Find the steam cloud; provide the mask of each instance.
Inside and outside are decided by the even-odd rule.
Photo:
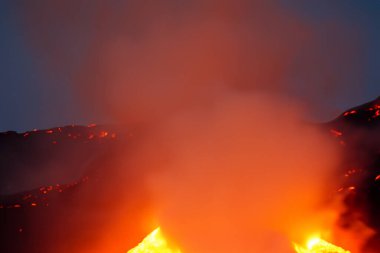
[[[101,114],[133,129],[142,139],[123,166],[138,169],[146,178],[146,185],[154,197],[156,221],[185,252],[209,253],[214,252],[290,252],[289,237],[300,239],[307,233],[324,226],[332,226],[336,214],[326,215],[322,205],[329,187],[325,182],[331,182],[330,174],[335,168],[337,155],[320,133],[301,121],[321,98],[333,99],[337,91],[351,90],[343,84],[347,81],[341,73],[358,67],[352,60],[360,42],[345,42],[351,33],[344,31],[336,20],[323,25],[317,26],[279,3],[264,3],[260,1],[195,1],[129,1],[103,5],[98,2],[86,13],[91,27],[87,30],[80,26],[82,13],[75,8],[84,5],[71,2],[41,1],[44,10],[33,4],[25,9],[25,18],[33,26],[32,45],[49,56],[53,71],[62,71],[72,78],[74,88],[87,107],[93,107]],[[45,32],[47,23],[60,31],[69,30],[66,42],[84,32],[91,41],[73,70],[67,66],[66,49],[50,34]],[[334,43],[324,46],[321,34],[330,34]]]

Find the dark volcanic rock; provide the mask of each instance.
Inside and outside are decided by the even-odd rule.
[[[116,133],[99,126],[92,125],[88,127],[78,126],[70,126],[55,128],[44,130],[36,130],[19,134],[15,132],[10,132],[0,133],[0,195],[10,194],[52,184],[63,184],[72,182],[80,178],[92,160],[106,151],[113,144],[116,139]]]
[[[347,212],[342,215],[342,224],[348,228],[352,222],[352,217],[357,217],[369,227],[373,229],[376,233],[370,240],[363,252],[380,252],[380,221],[379,217],[380,211],[380,97],[373,101],[346,111],[333,121],[325,125],[341,145],[344,156],[344,160],[342,166],[342,175],[344,178],[341,191],[349,191],[345,198],[345,203],[347,207]]]
[[[107,252],[106,248],[102,250],[98,245],[106,245],[110,252],[123,252],[137,243],[148,230],[141,231],[142,223],[148,215],[146,211],[148,198],[141,187],[141,180],[131,173],[121,171],[121,163],[126,151],[124,145],[128,133],[109,127],[91,126],[87,127],[79,126],[68,126],[66,127],[33,131],[19,134],[14,132],[0,133],[0,158],[1,178],[0,191],[0,252],[13,253],[20,253],[101,252]],[[116,242],[108,245],[104,241]]]

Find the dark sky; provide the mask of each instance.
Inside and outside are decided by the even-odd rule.
[[[81,54],[94,42],[90,39],[91,27],[86,24],[93,19],[91,4],[100,1],[74,1],[81,13],[79,23],[82,25],[78,28],[69,27],[65,32],[53,26],[47,32],[56,39],[57,44],[64,49],[64,62],[65,68],[60,71],[53,71],[45,66],[49,64],[47,56],[34,48],[31,27],[25,24],[24,16],[27,1],[1,0],[0,5],[0,101],[0,131],[12,130],[23,131],[35,128],[46,128],[71,124],[87,124],[95,122],[107,122],[106,117],[99,115],[91,105],[83,106],[76,95],[75,86],[71,85],[73,81],[72,74],[82,59]],[[316,24],[337,20],[342,23],[348,32],[352,30],[361,31],[352,33],[352,38],[346,38],[347,41],[360,39],[360,57],[356,56],[349,60],[356,61],[360,65],[360,69],[349,71],[342,71],[348,86],[355,88],[340,92],[332,99],[324,101],[319,98],[316,102],[325,104],[315,111],[311,118],[325,120],[332,117],[335,113],[347,108],[370,100],[380,95],[380,1],[374,0],[359,1],[355,0],[326,1],[316,0],[303,1],[281,0],[281,4],[283,9],[292,9],[294,14]],[[309,84],[301,82],[294,89],[294,94],[302,97]],[[329,40],[330,35],[326,32],[326,37],[321,40],[321,48],[334,41]],[[116,8],[120,1],[112,0],[107,3]]]
[[[0,1],[0,32],[1,36],[0,47],[0,131],[5,131],[9,130],[22,131],[30,130],[36,128],[46,128],[74,124],[85,124],[99,120],[89,111],[83,111],[80,104],[77,102],[69,85],[70,79],[65,73],[52,73],[45,67],[46,63],[45,59],[31,48],[25,30],[26,29],[20,20],[19,5],[20,1]],[[73,53],[70,57],[74,63],[76,54]]]

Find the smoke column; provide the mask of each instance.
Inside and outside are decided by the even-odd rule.
[[[300,122],[301,113],[294,103],[285,99],[256,93],[252,95],[224,91],[209,99],[208,103],[184,112],[155,127],[141,144],[141,149],[137,148],[130,158],[131,166],[138,164],[141,171],[148,171],[147,184],[155,198],[157,224],[186,252],[292,252],[290,238],[302,240],[310,234],[334,227],[335,214],[324,208],[328,199],[324,193],[334,190],[326,183],[332,181],[329,175],[334,170],[337,154],[322,134],[315,129]]]

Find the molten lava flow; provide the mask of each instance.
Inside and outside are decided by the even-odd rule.
[[[319,238],[313,238],[308,241],[308,242],[306,247],[303,247],[297,244],[294,244],[294,247],[297,253],[350,253],[350,251],[347,251],[343,249]]]
[[[160,230],[160,228],[157,228],[142,241],[139,245],[132,249],[127,252],[128,253],[181,253],[181,251],[177,249],[175,250],[170,248],[166,240],[163,236]]]

